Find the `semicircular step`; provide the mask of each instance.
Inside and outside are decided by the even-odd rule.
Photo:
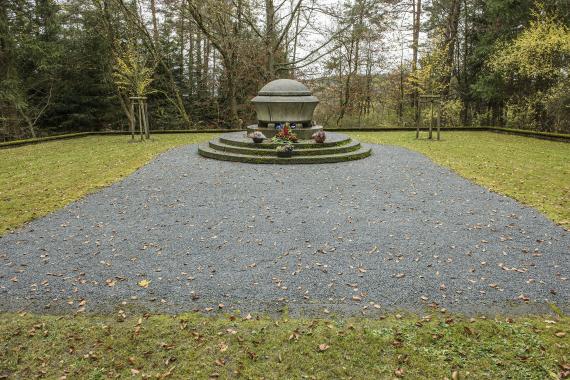
[[[371,155],[371,148],[367,146],[361,146],[358,150],[349,152],[323,155],[295,155],[289,158],[285,158],[274,155],[269,156],[261,155],[248,155],[216,150],[210,147],[209,144],[203,144],[198,147],[199,154],[204,157],[227,161],[247,163],[258,164],[309,164],[332,163],[342,162],[361,159]]]
[[[261,148],[259,146],[260,144],[249,143],[249,145],[245,146],[228,145],[221,141],[221,139],[216,139],[209,142],[209,146],[214,150],[245,155],[264,156],[276,156],[275,149]],[[361,146],[359,142],[354,140],[349,139],[348,143],[340,145],[324,146],[319,145],[315,148],[310,148],[298,149],[298,144],[294,144],[295,148],[295,156],[310,156],[327,155],[345,153],[359,150]]]

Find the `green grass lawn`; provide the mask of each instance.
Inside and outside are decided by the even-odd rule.
[[[322,320],[318,319],[256,318],[226,315],[214,318],[191,314],[176,316],[67,316],[63,317],[5,314],[0,316],[0,378],[29,379],[39,377],[54,379],[96,379],[119,378],[181,378],[204,379],[210,378],[279,379],[391,379],[401,377],[411,379],[559,379],[570,365],[570,319],[523,318],[515,321],[471,319],[441,315],[432,317],[394,316],[383,319]]]
[[[213,134],[178,134],[174,135],[155,135],[151,141],[131,143],[129,136],[94,136],[44,143],[16,148],[0,150],[0,236],[7,230],[15,228],[30,220],[43,216],[68,204],[99,188],[106,186],[131,173],[152,159],[156,155],[173,147],[206,141],[212,138]]]
[[[364,142],[398,145],[423,153],[437,163],[453,170],[458,174],[498,193],[506,195],[541,211],[552,220],[569,229],[570,225],[570,144],[517,136],[487,132],[442,132],[442,141],[431,141],[426,139],[427,133],[423,133],[420,140],[415,140],[415,132],[350,133],[356,138]]]

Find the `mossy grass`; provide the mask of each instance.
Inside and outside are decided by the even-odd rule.
[[[209,317],[194,313],[176,316],[162,315],[125,315],[121,313],[113,316],[44,316],[24,314],[0,314],[0,377],[29,379],[39,377],[52,379],[69,378],[93,379],[114,378],[181,378],[204,379],[210,378],[333,379],[391,379],[399,377],[414,379],[502,379],[506,378],[535,379],[558,378],[570,361],[570,321],[567,317],[557,318],[526,317],[518,319],[474,319],[446,314],[424,317],[412,315],[394,315],[381,319],[297,319],[223,315]]]
[[[437,163],[451,169],[460,175],[493,191],[513,198],[539,210],[552,220],[566,228],[570,229],[570,147],[568,143],[543,140],[526,137],[486,132],[450,132],[442,133],[442,141],[426,140],[427,133],[423,131],[420,140],[415,140],[415,130],[410,132],[350,133],[351,136],[365,143],[391,144],[405,147],[423,153]]]
[[[129,136],[89,136],[76,139],[62,140],[8,149],[0,150],[0,235],[33,219],[43,216],[68,204],[100,188],[108,185],[133,172],[148,162],[158,154],[176,146],[207,141],[216,136],[215,134],[175,134],[153,136],[151,140],[142,142],[136,140],[132,144]]]

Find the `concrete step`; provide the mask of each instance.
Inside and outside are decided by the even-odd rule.
[[[328,146],[322,146],[322,144],[317,148],[307,148],[299,149],[300,143],[293,144],[295,148],[294,156],[307,156],[328,155],[344,153],[360,150],[360,142],[351,140],[347,144]],[[210,148],[220,151],[245,155],[266,156],[275,156],[276,154],[275,149],[261,148],[259,146],[260,144],[251,143],[247,146],[239,146],[226,144],[219,139],[214,140],[209,142]]]
[[[214,149],[207,144],[203,144],[198,147],[199,154],[205,157],[221,160],[228,161],[259,164],[310,164],[331,163],[342,162],[361,159],[370,156],[371,152],[371,148],[367,146],[360,146],[359,150],[341,153],[320,155],[294,155],[289,158],[278,157],[275,155],[268,156],[264,155],[253,155],[228,152]]]

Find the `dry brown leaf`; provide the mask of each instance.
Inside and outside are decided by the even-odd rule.
[[[142,280],[137,283],[138,285],[139,286],[143,288],[148,288],[148,287],[150,284],[152,282],[146,279],[144,279]]]
[[[322,344],[320,344],[318,348],[321,352],[328,350],[330,347],[330,346],[324,343]]]

